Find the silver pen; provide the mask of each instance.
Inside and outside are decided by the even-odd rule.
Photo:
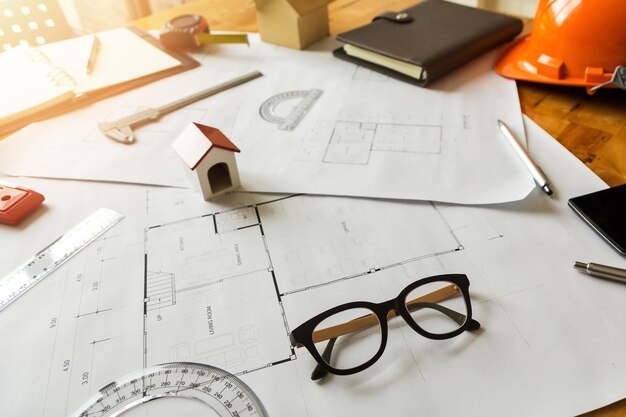
[[[613,280],[624,283],[626,283],[626,270],[619,268],[604,265],[600,264],[590,263],[585,263],[576,261],[574,265],[575,269],[585,272],[589,275],[595,277],[608,279]]]
[[[499,129],[503,135],[508,141],[515,151],[518,156],[524,164],[527,169],[532,175],[535,182],[547,195],[552,195],[554,191],[550,188],[549,181],[545,174],[535,163],[527,152],[521,145],[509,127],[502,121],[498,120]]]

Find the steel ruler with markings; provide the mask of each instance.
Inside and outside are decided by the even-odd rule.
[[[87,246],[124,217],[120,214],[107,208],[100,208],[65,233],[59,238],[30,258],[7,275],[0,279],[0,312],[38,283],[57,269],[68,260]]]

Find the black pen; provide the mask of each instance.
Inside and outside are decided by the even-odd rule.
[[[580,271],[586,272],[589,275],[595,277],[608,279],[617,281],[622,283],[626,283],[626,270],[619,268],[598,264],[592,263],[586,263],[575,261],[574,268]]]

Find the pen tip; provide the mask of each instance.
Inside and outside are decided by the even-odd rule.
[[[582,262],[576,261],[575,262],[573,266],[576,269],[586,269],[587,266],[588,265]]]
[[[551,195],[553,194],[553,190],[547,185],[544,185],[542,188],[545,192],[547,195]]]

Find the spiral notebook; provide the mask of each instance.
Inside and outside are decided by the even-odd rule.
[[[86,66],[91,50],[93,35],[79,37],[35,47],[16,47],[0,54],[0,93],[3,98],[0,102],[0,132],[14,130],[32,121],[62,112],[93,101],[198,65],[198,63],[185,55],[174,54],[159,47],[156,40],[144,32],[131,28],[119,28],[98,33],[99,45],[92,71],[87,73]]]
[[[0,54],[0,67],[4,70],[0,80],[0,90],[4,99],[0,101],[0,125],[6,124],[71,99],[76,95],[69,86],[58,83],[54,72],[45,59],[41,59],[35,48],[17,47]]]

